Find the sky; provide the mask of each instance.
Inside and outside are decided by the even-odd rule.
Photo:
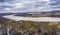
[[[60,10],[60,3],[59,5],[60,1],[60,0],[0,0],[0,13],[14,13],[27,12],[48,12],[56,10]]]

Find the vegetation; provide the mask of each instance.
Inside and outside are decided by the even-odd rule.
[[[17,32],[25,33],[23,32],[32,33],[30,32],[35,33],[37,32],[38,34],[45,33],[43,32],[50,34],[53,32],[56,32],[58,27],[56,27],[60,24],[57,22],[38,22],[26,21],[18,22],[11,20],[5,22],[5,26],[10,29],[12,29],[12,28]]]

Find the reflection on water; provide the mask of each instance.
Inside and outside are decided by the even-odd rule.
[[[23,20],[24,21],[30,21],[41,22],[50,22],[48,21],[52,22],[51,21],[55,22],[59,22],[60,20],[60,18],[55,17],[57,18],[53,17],[23,17],[11,15],[5,15],[7,16],[2,16],[5,18],[17,21]]]

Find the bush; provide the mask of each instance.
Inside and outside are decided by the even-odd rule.
[[[15,35],[22,35],[22,33],[20,32],[16,32]]]
[[[29,35],[35,35],[35,32],[30,32]]]

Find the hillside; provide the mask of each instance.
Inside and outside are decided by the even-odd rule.
[[[60,17],[60,12],[47,12],[47,13],[35,14],[17,14],[14,16],[19,16],[30,17]]]

